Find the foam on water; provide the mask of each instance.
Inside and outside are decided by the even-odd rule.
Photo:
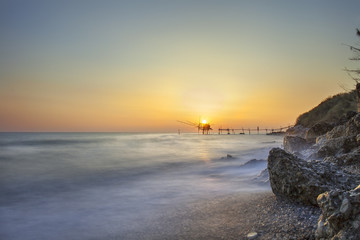
[[[199,199],[246,191],[259,191],[269,189],[269,185],[259,185],[252,182],[253,177],[266,167],[266,161],[249,161],[253,159],[266,159],[269,148],[281,146],[282,138],[277,136],[253,135],[213,135],[205,136],[194,134],[137,134],[103,133],[0,133],[0,216],[0,239],[105,239],[111,236],[120,236],[126,232],[138,230],[153,218],[166,213],[167,209],[181,206]],[[234,158],[226,158],[227,154],[231,154]]]

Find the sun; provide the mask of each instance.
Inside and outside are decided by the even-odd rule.
[[[207,120],[202,120],[202,124],[206,124],[207,122]]]

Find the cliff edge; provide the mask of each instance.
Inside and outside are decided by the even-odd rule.
[[[320,207],[322,214],[319,219],[315,235],[316,239],[360,239],[360,129],[360,113],[355,112],[356,106],[356,100],[355,91],[344,94],[340,94],[326,100],[310,111],[299,116],[295,126],[287,131],[287,135],[284,138],[284,149],[275,148],[270,151],[268,161],[269,180],[274,194],[279,197]]]

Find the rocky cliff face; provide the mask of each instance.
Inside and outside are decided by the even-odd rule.
[[[353,190],[347,191],[333,190],[322,194],[318,196],[317,201],[322,211],[322,215],[320,217],[315,235],[317,239],[338,239],[355,240],[360,239],[360,185]]]
[[[304,138],[297,136],[285,136],[283,142],[284,147],[287,152],[293,153],[299,155],[301,154],[301,152],[307,149],[311,146]]]
[[[317,200],[318,195],[324,192],[336,189],[349,190],[357,186],[356,183],[360,181],[360,177],[346,173],[332,164],[328,164],[320,161],[305,161],[279,148],[275,148],[270,151],[268,159],[268,167],[270,183],[273,191],[276,195],[284,196],[296,201],[300,201],[307,204],[317,205]]]
[[[334,128],[334,124],[329,123],[325,122],[321,122],[323,123],[318,123],[313,126],[306,131],[305,137],[306,141],[310,143],[314,143],[316,142],[316,138],[322,135],[326,134],[326,133]]]
[[[316,141],[318,149],[317,155],[321,158],[330,157],[340,157],[345,154],[347,154],[354,150],[360,146],[360,114],[357,114],[344,124],[336,126],[332,130],[321,136],[317,137]]]
[[[284,150],[276,148],[270,151],[268,159],[268,165],[269,177],[272,189],[275,194],[293,200],[302,202],[307,204],[318,205],[322,211],[316,233],[316,239],[360,239],[360,186],[356,187],[360,184],[360,113],[350,112],[344,116],[336,123],[319,123],[309,128],[298,126],[289,130],[288,135],[284,137]]]
[[[338,123],[335,124],[319,123],[310,128],[305,128],[296,126],[297,129],[302,129],[303,131],[298,136],[293,134],[294,130],[290,129],[288,135],[284,137],[284,150],[307,160],[312,160],[316,159],[321,160],[325,160],[325,162],[331,162],[339,166],[346,166],[353,165],[353,168],[360,169],[360,160],[356,161],[354,158],[360,155],[360,115],[353,112],[349,112],[340,119]]]

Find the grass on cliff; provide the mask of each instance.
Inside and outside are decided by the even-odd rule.
[[[349,111],[357,111],[357,99],[355,90],[352,91],[347,93],[343,93],[335,95],[326,99],[317,106],[311,110],[307,112],[302,114],[298,117],[296,121],[296,125],[302,125],[306,127],[310,127],[317,123],[322,122],[327,122],[332,123],[337,122],[340,118],[342,116]]]

